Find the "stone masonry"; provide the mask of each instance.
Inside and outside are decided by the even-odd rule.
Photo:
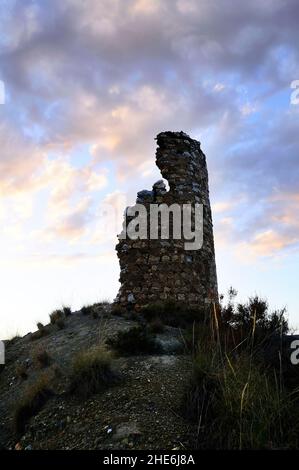
[[[203,247],[198,250],[185,250],[184,239],[173,239],[172,234],[172,224],[170,228],[170,239],[149,239],[120,239],[116,247],[121,269],[120,278],[121,286],[115,302],[123,307],[138,310],[143,306],[160,301],[174,301],[205,310],[209,304],[218,299],[216,269],[214,247],[212,218],[209,198],[208,175],[205,156],[200,147],[200,143],[183,132],[167,132],[159,133],[157,137],[156,163],[164,179],[168,181],[170,191],[167,191],[163,179],[153,185],[152,191],[145,190],[138,192],[136,203],[143,204],[148,210],[151,204],[179,204],[182,208],[184,204],[203,204]],[[128,224],[134,217],[128,217],[125,210],[125,219],[123,227],[126,228]]]

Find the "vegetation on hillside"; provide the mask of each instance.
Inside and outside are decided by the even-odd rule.
[[[249,299],[247,303],[235,304],[234,299],[237,293],[231,289],[229,293],[229,302],[225,305],[213,306],[209,326],[197,328],[195,324],[188,335],[188,343],[193,355],[193,375],[182,402],[182,410],[189,419],[198,423],[198,434],[195,441],[198,448],[226,449],[258,449],[299,448],[299,423],[299,372],[296,367],[291,365],[287,352],[283,348],[283,336],[288,330],[288,323],[285,314],[285,310],[270,312],[268,303],[256,296]]]
[[[82,403],[96,393],[102,396],[107,388],[117,384],[118,393],[122,394],[128,378],[119,364],[129,363],[140,356],[146,361],[146,356],[167,354],[161,346],[160,340],[165,334],[166,342],[181,337],[182,348],[169,353],[182,355],[189,365],[189,372],[185,376],[185,368],[179,377],[183,384],[177,394],[179,404],[174,411],[178,418],[196,430],[190,438],[189,447],[203,449],[299,449],[299,368],[291,364],[289,346],[286,334],[289,330],[285,309],[271,311],[267,302],[255,295],[242,303],[236,301],[237,293],[233,288],[229,290],[227,303],[222,296],[219,305],[211,303],[211,308],[205,312],[170,302],[150,304],[136,313],[119,311],[101,303],[83,307],[77,318],[67,306],[50,314],[51,325],[37,324],[38,330],[27,338],[31,350],[26,360],[15,357],[14,373],[21,392],[14,405],[14,427],[17,437],[24,433],[31,418],[54,396],[68,401],[71,394],[79,396]],[[57,335],[57,330],[67,326],[66,336],[74,338],[74,332],[70,332],[72,322],[76,318],[96,326],[101,334],[85,348],[81,346],[72,351],[68,365],[60,369],[55,351],[51,349],[51,337]],[[157,377],[157,386],[163,389],[164,377]],[[41,339],[37,344],[31,344],[31,339]],[[63,341],[63,331],[58,337]],[[56,387],[58,382],[63,388]],[[115,323],[119,327],[114,331]]]

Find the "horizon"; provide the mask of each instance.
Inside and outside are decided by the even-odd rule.
[[[299,223],[296,217],[299,207],[299,143],[298,134],[299,98],[298,3],[294,1],[255,0],[236,9],[232,0],[218,0],[213,4],[205,0],[150,1],[134,0],[124,3],[119,0],[57,1],[7,0],[0,7],[0,163],[1,275],[2,297],[0,320],[1,339],[35,330],[37,321],[46,322],[51,311],[66,305],[77,311],[84,305],[116,297],[119,287],[119,266],[115,247],[124,209],[135,202],[137,192],[151,187],[161,176],[155,162],[155,136],[164,130],[183,131],[200,142],[207,159],[214,234],[219,294],[225,294],[232,285],[237,291],[241,302],[256,294],[268,300],[271,310],[287,307],[291,329],[299,331],[299,304],[296,290],[299,267]],[[116,210],[114,228],[109,232],[103,228],[104,209],[108,204]]]

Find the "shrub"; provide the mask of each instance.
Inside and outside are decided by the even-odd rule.
[[[41,348],[40,348],[35,351],[34,352],[33,356],[33,360],[38,367],[43,368],[49,366],[51,361],[50,356],[46,350]]]
[[[109,304],[105,301],[103,302],[96,303],[92,305],[86,305],[81,308],[81,313],[84,315],[91,315],[96,319],[98,318],[100,313],[103,312],[104,312],[104,308]]]
[[[41,323],[37,323],[38,330],[32,333],[31,332],[30,339],[32,341],[34,341],[39,339],[49,334],[49,329]]]
[[[65,317],[69,317],[72,313],[72,311],[70,307],[68,306],[64,306],[63,309],[62,308]]]
[[[94,310],[94,306],[92,305],[88,305],[90,306],[83,306],[81,309],[81,313],[84,315],[90,315],[92,314]]]
[[[17,402],[14,413],[14,426],[15,430],[18,435],[22,435],[24,433],[26,424],[29,419],[37,413],[51,396],[53,396],[53,392],[51,389],[49,384],[50,380],[48,375],[43,374],[33,383],[29,385],[22,396],[22,398]]]
[[[159,302],[153,303],[143,307],[141,311],[147,321],[157,320],[157,318],[165,324],[176,327],[180,327],[184,328],[194,322],[198,322],[202,323],[205,321],[205,317],[204,313],[200,310],[195,308],[191,308],[179,302],[171,301],[167,301],[165,302]]]
[[[257,340],[277,334],[279,335],[286,334],[289,329],[286,317],[286,309],[276,310],[270,313],[268,301],[257,296],[250,297],[246,303],[241,303],[235,304],[234,299],[237,295],[237,291],[232,288],[228,291],[229,299],[226,305],[220,305],[220,310],[219,315],[221,323],[230,327],[244,337],[249,337],[252,332]]]
[[[62,310],[54,310],[50,315],[50,323],[54,325],[59,320],[64,318],[64,314]]]
[[[117,382],[119,376],[113,369],[113,358],[111,352],[107,351],[103,346],[98,346],[89,349],[89,350],[78,353],[73,362],[70,384],[70,392],[75,393],[85,398],[104,389],[104,388]]]
[[[253,347],[228,349],[228,343],[223,332],[218,331],[218,335],[212,330],[209,335],[206,330],[197,345],[193,362],[193,372],[191,382],[183,398],[183,409],[186,416],[198,423],[197,445],[201,448],[226,449],[255,449],[288,447],[292,448],[298,446],[299,416],[296,403],[298,399],[298,389],[289,393],[284,387],[283,376],[278,374],[276,369],[260,359],[260,349]],[[290,421],[293,427],[290,429]],[[249,336],[252,338],[252,331]]]
[[[122,331],[118,333],[115,337],[109,338],[106,342],[107,344],[121,354],[128,355],[153,354],[159,352],[159,348],[154,338],[144,327],[139,326],[130,329],[126,331]]]
[[[24,363],[20,363],[22,364],[17,364],[17,365],[15,370],[16,376],[23,380],[26,380],[28,378],[28,374],[27,367]]]

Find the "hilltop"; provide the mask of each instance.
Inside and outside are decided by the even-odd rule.
[[[8,341],[6,347],[6,366],[0,377],[0,392],[1,396],[0,413],[0,447],[6,449],[121,449],[129,448],[140,449],[180,449],[188,446],[194,434],[194,426],[185,420],[179,413],[183,391],[191,371],[191,358],[182,352],[179,328],[165,327],[165,331],[156,336],[160,351],[154,354],[124,356],[120,353],[113,361],[113,367],[118,371],[119,379],[116,383],[84,399],[69,392],[72,363],[77,354],[101,343],[108,338],[115,337],[119,331],[126,331],[137,326],[139,322],[112,315],[110,305],[99,306],[95,307],[96,314],[84,314],[80,311],[70,314],[63,319],[64,325],[49,324],[45,326],[47,333],[39,335],[39,331]],[[18,435],[15,430],[14,415],[16,408],[24,395],[45,373],[52,393],[25,424],[24,431]],[[47,353],[46,365],[40,364],[37,358],[43,352]]]
[[[138,313],[102,302],[73,313],[68,307],[52,312],[49,325],[37,324],[37,330],[22,337],[16,337],[6,342],[6,364],[0,375],[0,448],[22,450],[53,449],[129,449],[164,450],[207,449],[297,449],[299,432],[298,394],[299,368],[290,359],[290,342],[299,337],[287,335],[288,327],[285,310],[270,312],[267,302],[257,297],[250,298],[246,304],[235,304],[231,296],[227,304],[211,305],[210,316],[176,303],[158,303],[149,305]]]

